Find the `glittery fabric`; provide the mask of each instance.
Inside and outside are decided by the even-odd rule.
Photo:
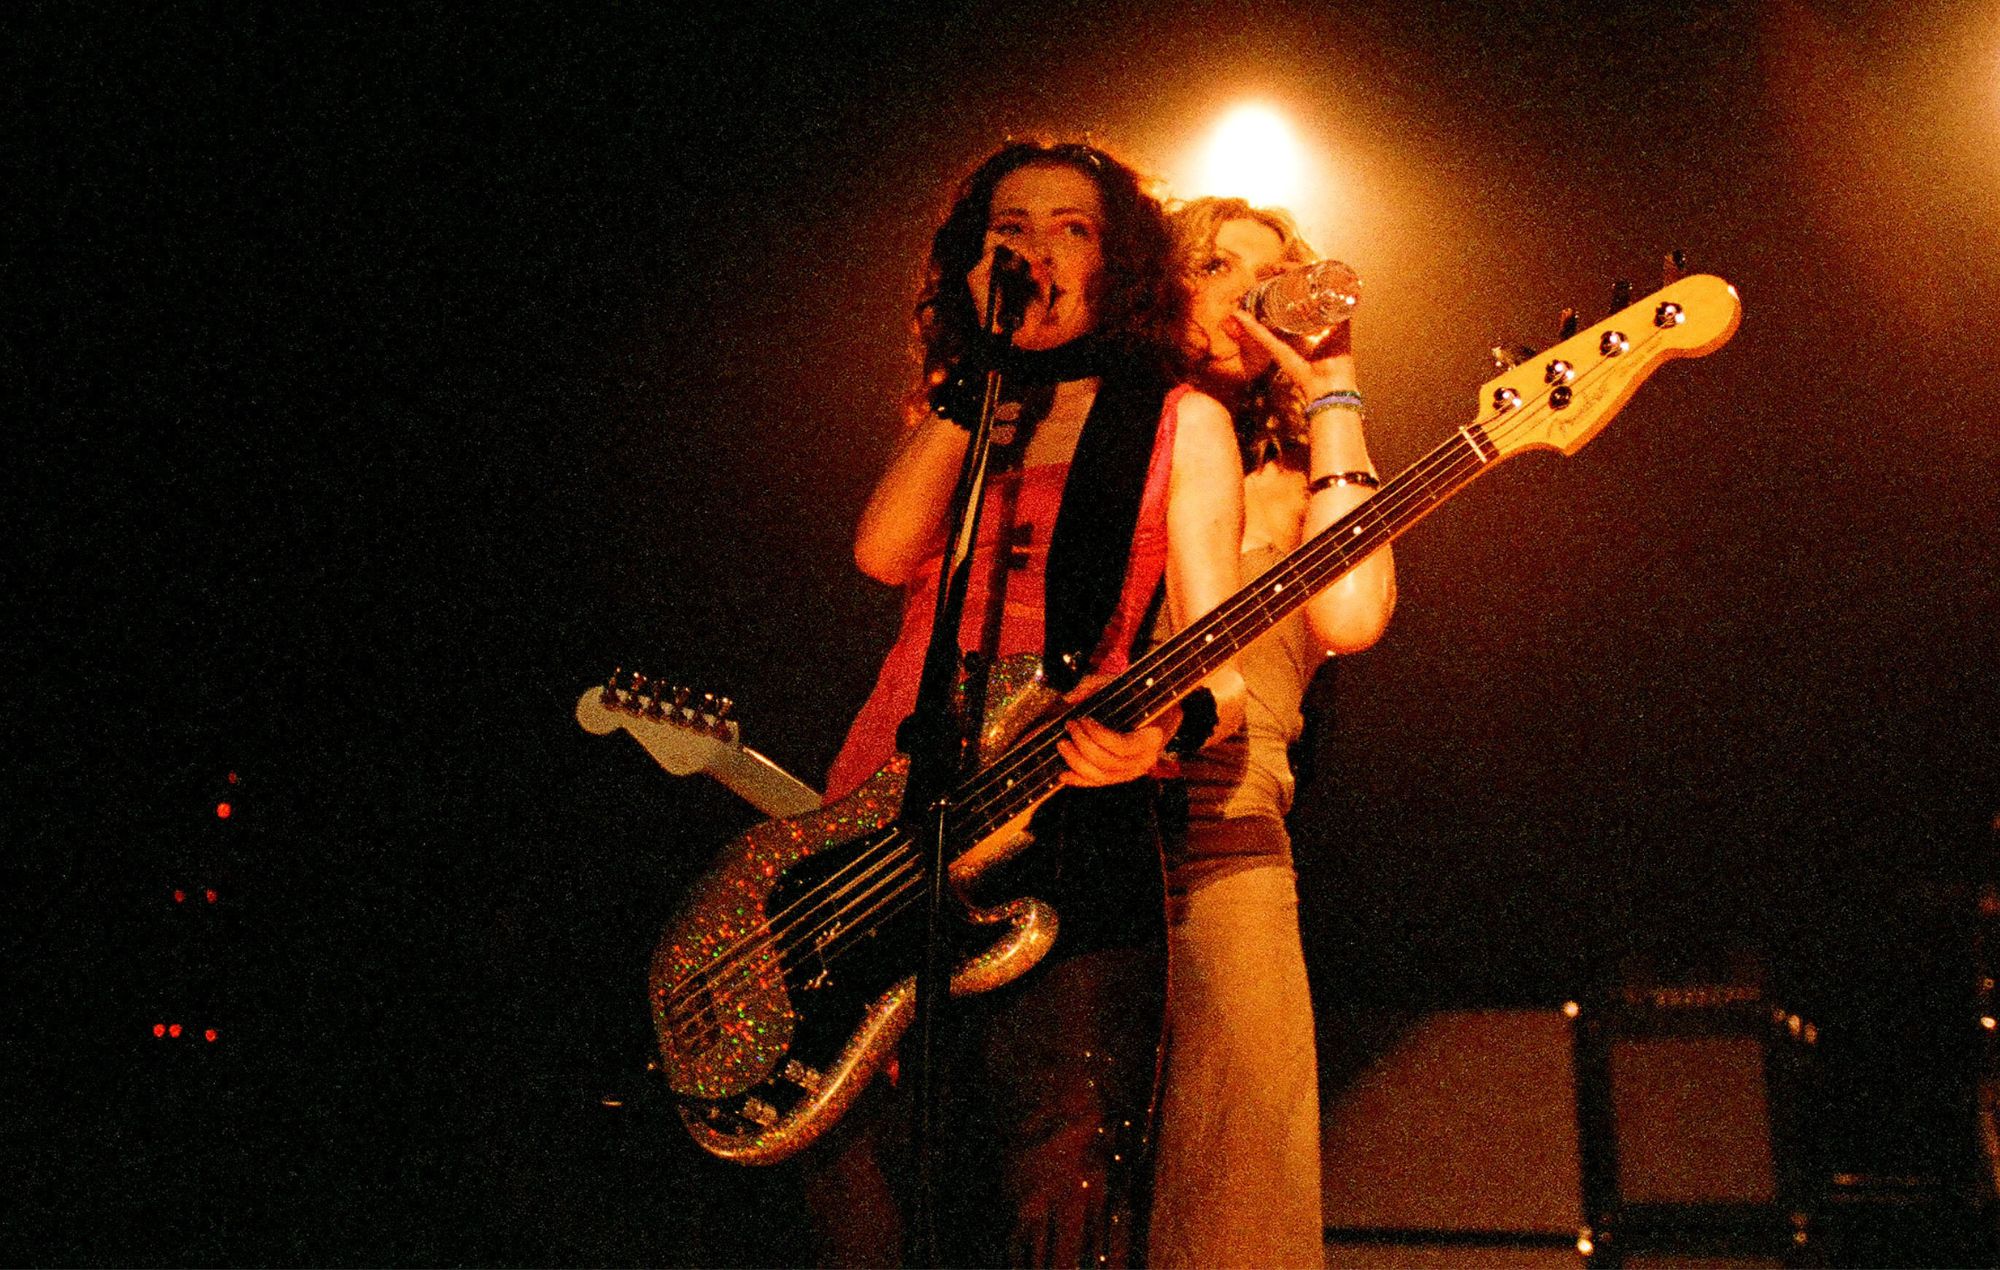
[[[1020,982],[964,1002],[947,1023],[944,1101],[949,1115],[939,1164],[947,1179],[939,1228],[945,1265],[1120,1267],[1144,1264],[1150,1099],[1155,1071],[1164,952],[1156,945],[1094,952],[1040,967]],[[904,1187],[912,1173],[907,1067],[902,1085],[878,1082],[827,1139],[799,1159],[819,1241],[815,1262],[829,1266],[904,1265]]]
[[[1151,784],[1142,782],[1100,790],[1065,790],[1034,818],[1038,847],[994,871],[1005,891],[1047,897],[1061,915],[1062,935],[1052,955],[1018,981],[956,1003],[946,1028],[948,1151],[940,1166],[949,1180],[943,1229],[948,1264],[1117,1266],[1142,1263],[1149,1129],[1165,983],[1164,897]],[[829,1140],[800,1157],[821,1243],[817,1260],[826,1265],[898,1264],[902,1215],[908,1197],[898,1187],[910,1174],[906,1091],[878,1081]]]

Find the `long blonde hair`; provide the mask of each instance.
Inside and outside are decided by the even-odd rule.
[[[1290,213],[1280,208],[1258,208],[1240,198],[1205,197],[1169,206],[1174,258],[1190,291],[1215,252],[1216,235],[1227,221],[1249,220],[1270,228],[1281,239],[1280,263],[1291,267],[1313,263],[1321,257],[1303,237]],[[1302,466],[1308,437],[1303,394],[1273,364],[1226,402],[1232,412],[1247,471],[1291,448]],[[1196,377],[1207,354],[1191,321],[1182,335],[1183,372]]]

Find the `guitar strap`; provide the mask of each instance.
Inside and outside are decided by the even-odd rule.
[[[1166,374],[1133,357],[1118,358],[1107,368],[1076,446],[1051,538],[1046,578],[1044,670],[1056,690],[1067,691],[1082,675],[1120,601],[1162,408],[1173,382]]]

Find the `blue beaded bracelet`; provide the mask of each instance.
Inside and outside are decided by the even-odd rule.
[[[1334,390],[1315,399],[1306,406],[1304,414],[1309,417],[1326,410],[1335,409],[1349,409],[1359,412],[1363,410],[1363,397],[1357,390]]]

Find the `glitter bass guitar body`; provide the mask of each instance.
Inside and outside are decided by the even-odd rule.
[[[669,1084],[695,1142],[719,1157],[743,1163],[776,1163],[811,1142],[846,1110],[892,1051],[915,1012],[914,968],[921,947],[920,872],[915,839],[896,823],[909,763],[900,754],[851,795],[825,808],[764,822],[735,840],[696,885],[653,955],[649,977],[651,1010]],[[963,907],[969,932],[996,931],[989,946],[959,962],[950,977],[953,995],[987,991],[1012,981],[1036,964],[1054,943],[1058,921],[1052,907],[1023,897],[991,907]],[[989,673],[979,753],[999,754],[1062,701],[1044,682],[1036,657],[1003,658]],[[1056,786],[1051,783],[1041,796],[982,824],[978,842],[953,857],[949,871],[956,893],[1026,846],[1025,821]]]
[[[837,805],[757,826],[728,847],[669,925],[650,970],[651,1007],[668,1081],[696,1143],[720,1157],[747,1163],[771,1163],[797,1152],[839,1118],[887,1057],[913,1014],[919,872],[913,840],[895,823],[907,765],[899,758]],[[1686,276],[1482,385],[1476,417],[1350,512],[1081,702],[1066,705],[1043,683],[1033,657],[1003,658],[991,672],[979,754],[996,756],[951,791],[945,826],[957,891],[1028,846],[1021,833],[1032,811],[1058,789],[1065,766],[1055,746],[1068,719],[1083,715],[1129,731],[1170,707],[1230,657],[1506,457],[1536,449],[1574,454],[1606,425],[1650,374],[1670,360],[1706,355],[1729,341],[1741,318],[1736,289],[1716,276]],[[951,980],[953,994],[990,990],[1018,978],[1041,959],[1055,939],[1056,915],[1040,901],[1024,898],[968,914],[970,924],[1003,932],[994,944],[958,963]]]

